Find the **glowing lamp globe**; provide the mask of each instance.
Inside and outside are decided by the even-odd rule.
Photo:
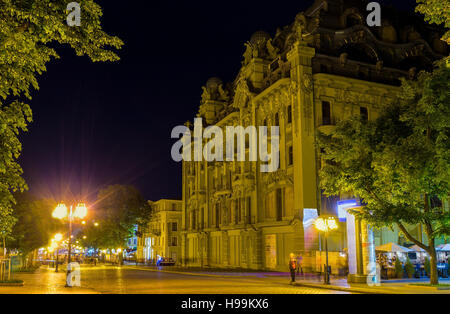
[[[62,203],[58,204],[54,211],[53,210],[52,217],[59,219],[65,219],[63,218],[67,217],[68,213],[66,205]]]
[[[325,218],[317,218],[314,224],[316,229],[323,232],[327,232],[339,229],[335,218],[333,217],[327,217]]]
[[[86,217],[87,215],[87,208],[85,204],[83,203],[79,203],[77,206],[73,215],[74,217],[82,219]]]
[[[62,240],[63,237],[62,234],[59,233],[54,236],[54,240],[58,242]]]

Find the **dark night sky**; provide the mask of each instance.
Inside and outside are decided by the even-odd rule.
[[[162,198],[181,198],[181,165],[172,161],[169,150],[174,142],[169,136],[172,128],[192,119],[197,112],[201,94],[201,86],[212,76],[219,76],[225,81],[232,81],[238,72],[244,49],[244,44],[256,30],[265,30],[273,35],[276,28],[292,23],[296,14],[309,6],[314,1],[271,1],[269,6],[255,0],[225,1],[108,1],[97,1],[104,8],[103,27],[110,34],[119,36],[125,43],[124,48],[118,52],[122,59],[119,63],[92,63],[85,57],[77,57],[70,49],[58,48],[62,58],[49,64],[47,72],[39,78],[40,88],[30,103],[34,112],[34,120],[27,133],[23,135],[23,154],[20,160],[32,193],[45,197],[53,197],[58,200],[73,197],[92,200],[101,187],[111,184],[132,184],[138,187],[146,198],[154,200]],[[413,9],[414,0],[387,1],[405,9]]]

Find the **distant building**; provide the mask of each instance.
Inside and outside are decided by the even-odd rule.
[[[183,189],[182,233],[181,250],[184,264],[190,266],[234,267],[262,270],[286,270],[289,253],[302,254],[305,269],[314,268],[322,263],[316,252],[321,250],[322,242],[311,224],[318,214],[337,214],[337,199],[324,197],[319,189],[317,172],[321,165],[321,157],[314,144],[316,131],[331,132],[337,121],[357,114],[365,119],[374,119],[379,115],[381,106],[393,101],[402,77],[414,77],[419,70],[431,68],[434,61],[447,54],[447,45],[440,40],[440,32],[417,17],[397,13],[388,8],[382,8],[382,27],[369,27],[366,23],[366,1],[317,0],[309,9],[297,15],[293,23],[277,30],[274,36],[262,31],[256,32],[247,43],[241,69],[233,82],[225,83],[216,77],[207,81],[197,116],[203,118],[203,127],[214,125],[221,127],[225,133],[225,126],[280,126],[280,169],[272,173],[260,173],[261,162],[228,162],[184,161],[182,177]],[[345,223],[330,239],[330,250],[341,251],[346,245]]]
[[[138,242],[137,255],[138,261],[148,263],[155,263],[160,258],[172,258],[177,264],[181,257],[181,238],[180,233],[181,229],[182,203],[180,200],[171,200],[163,199],[155,202],[149,201],[152,208],[152,216],[148,226],[139,226],[138,235]]]
[[[135,252],[137,249],[137,243],[138,239],[137,236],[138,226],[136,225],[134,226],[133,235],[135,236],[128,238],[127,243],[127,249],[126,247],[127,253]]]

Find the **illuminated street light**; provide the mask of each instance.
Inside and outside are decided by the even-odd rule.
[[[61,204],[58,204],[54,211],[53,210],[52,216],[57,219],[63,219],[67,217],[68,215],[68,211],[66,205],[63,203],[59,203]]]
[[[339,229],[335,218],[333,217],[327,217],[323,218],[319,217],[320,218],[317,218],[314,224],[316,229],[322,232],[328,233],[328,232]]]
[[[57,233],[56,235],[55,233],[54,240],[58,242],[62,240],[63,236],[61,233]]]
[[[61,242],[63,238],[63,235],[60,233],[56,233],[58,234],[55,234],[53,239],[52,240],[52,245],[51,245],[54,250],[56,250],[56,257],[55,272],[58,272],[59,256],[59,242]]]
[[[330,284],[329,272],[328,251],[328,233],[330,232],[338,229],[338,225],[336,221],[335,217],[329,216],[324,216],[316,219],[314,224],[316,229],[319,231],[324,233],[325,237],[326,260],[325,280],[325,284]]]
[[[87,215],[88,210],[84,203],[78,203],[75,208],[74,212],[72,204],[69,211],[64,203],[59,203],[55,209],[52,214],[53,218],[62,219],[68,218],[69,223],[68,244],[68,264],[72,263],[71,262],[71,247],[72,249],[71,241],[72,237],[73,239],[72,232],[72,227],[73,219],[77,218],[78,219],[84,219]]]
[[[74,217],[81,219],[85,218],[87,215],[87,208],[85,204],[83,203],[79,203],[76,207],[74,214]]]

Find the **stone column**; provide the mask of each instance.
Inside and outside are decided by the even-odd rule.
[[[348,260],[349,270],[348,283],[366,283],[369,272],[368,267],[369,264],[376,261],[374,244],[373,231],[369,224],[366,221],[362,220],[347,212],[346,218],[347,220],[347,231],[348,253]]]
[[[300,214],[301,220],[305,209],[318,209],[317,194],[317,181],[315,149],[315,132],[313,99],[314,101],[314,85],[312,73],[312,59],[315,55],[315,49],[307,46],[305,42],[297,42],[292,50],[288,53],[287,58],[291,65],[291,97],[293,117],[292,126],[293,131],[294,182],[293,186],[294,192],[294,210]],[[319,245],[318,241],[315,243],[307,243],[308,250],[314,251],[318,249]],[[300,246],[304,247],[304,243]]]

